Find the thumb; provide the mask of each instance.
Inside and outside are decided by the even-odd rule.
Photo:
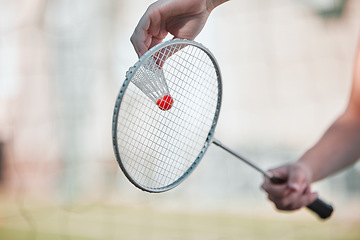
[[[299,165],[295,164],[291,167],[291,168],[289,172],[288,181],[288,187],[293,190],[296,191],[302,191],[304,190],[306,186],[305,181],[306,183],[306,174],[304,170]]]

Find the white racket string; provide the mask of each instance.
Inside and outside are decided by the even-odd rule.
[[[133,75],[131,81],[122,97],[118,111],[116,131],[117,146],[122,167],[130,180],[143,190],[154,191],[162,191],[180,180],[199,157],[199,153],[201,153],[210,130],[214,124],[214,119],[219,103],[218,95],[220,94],[218,76],[213,63],[209,56],[200,48],[192,45],[174,44],[163,48],[155,52],[142,63],[147,69],[140,67]],[[151,88],[168,89],[168,94],[172,96],[174,102],[172,108],[166,111],[160,110],[154,103],[154,95],[144,94],[150,92]],[[158,78],[159,74],[163,76],[165,83],[150,80],[146,78]],[[159,84],[166,84],[166,86],[159,86]]]

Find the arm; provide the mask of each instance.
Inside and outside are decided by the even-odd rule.
[[[356,162],[360,156],[360,42],[359,44],[358,51],[355,62],[352,87],[350,99],[347,107],[344,113],[334,122],[315,146],[305,153],[299,161],[308,167],[311,171],[311,182],[313,182],[324,178]]]
[[[273,184],[266,178],[262,186],[268,194],[269,199],[274,202],[277,208],[283,210],[294,210],[310,204],[317,198],[317,194],[310,191],[310,185],[311,183],[322,179],[330,175],[355,163],[360,157],[360,40],[355,61],[351,95],[347,107],[344,112],[329,128],[315,145],[310,149],[295,163],[286,165],[276,169],[270,170],[274,175],[287,180],[287,183],[279,185]]]
[[[147,50],[161,42],[166,37],[168,33],[172,34],[175,38],[182,38],[192,40],[200,33],[206,22],[209,15],[214,8],[229,0],[160,0],[150,5],[140,20],[133,33],[130,39],[139,57],[144,54]]]

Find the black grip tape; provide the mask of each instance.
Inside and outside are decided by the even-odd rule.
[[[318,198],[312,203],[307,206],[307,208],[311,210],[317,214],[320,218],[325,219],[326,219],[331,216],[332,212],[333,212],[333,208],[331,204],[326,203],[320,199]]]

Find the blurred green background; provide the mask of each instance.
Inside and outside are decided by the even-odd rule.
[[[112,150],[111,135],[112,112],[118,90],[129,67],[138,60],[129,39],[139,19],[152,1],[148,0],[129,1],[121,0],[31,0],[1,0],[0,5],[0,239],[209,239],[360,239],[360,164],[356,165],[314,185],[321,197],[335,205],[334,215],[327,221],[320,221],[306,209],[290,213],[277,212],[260,188],[262,177],[252,169],[212,145],[196,171],[180,186],[166,193],[152,194],[141,192],[127,181],[118,166]],[[208,47],[218,59],[223,77],[223,102],[216,134],[225,144],[267,169],[296,159],[313,144],[345,107],[349,96],[355,51],[360,29],[360,0],[243,0],[229,2],[214,10],[202,32],[196,40]]]

